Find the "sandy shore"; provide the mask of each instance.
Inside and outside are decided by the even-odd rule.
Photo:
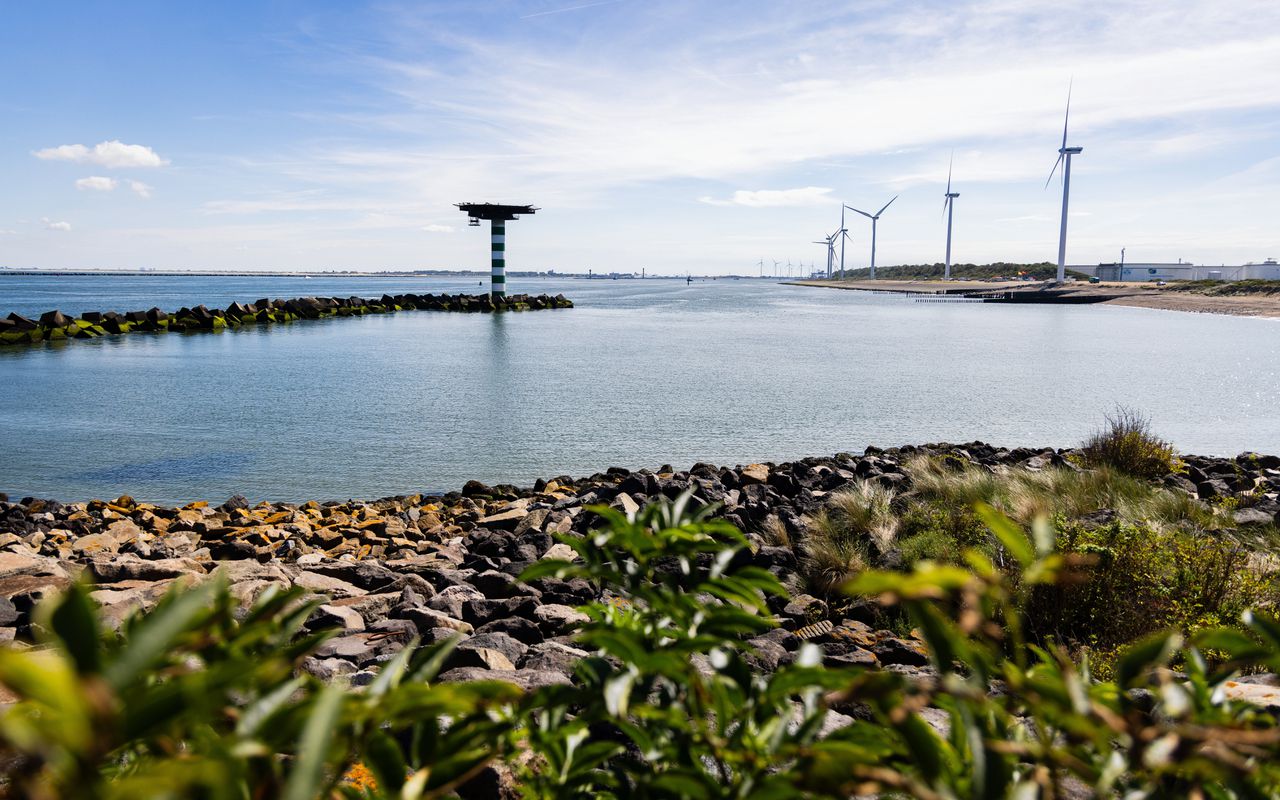
[[[1213,296],[1175,290],[1171,287],[1128,283],[1104,283],[1100,284],[1068,284],[1069,295],[1107,296],[1102,304],[1127,306],[1187,312],[1274,318],[1280,318],[1280,296],[1253,295],[1237,296]],[[1046,285],[1042,282],[933,281],[915,280],[879,280],[841,281],[811,280],[794,282],[799,285],[829,288],[888,292],[953,293],[958,290],[981,291],[1012,289],[1035,291]]]

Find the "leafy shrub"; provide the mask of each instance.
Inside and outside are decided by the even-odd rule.
[[[1070,581],[1079,564],[1055,548],[1054,532],[1042,521],[1028,532],[990,507],[975,510],[1016,569],[1002,570],[977,550],[964,553],[964,567],[922,561],[909,572],[863,571],[848,591],[899,608],[923,635],[937,680],[914,682],[894,671],[823,667],[817,647],[802,644],[791,663],[772,672],[755,668],[750,638],[771,628],[766,598],[784,591],[772,575],[753,566],[743,534],[688,508],[688,495],[629,516],[593,507],[606,526],[584,537],[561,536],[577,559],[539,562],[524,577],[584,578],[605,589],[607,599],[584,607],[590,618],[577,640],[593,654],[578,666],[575,682],[526,693],[504,683],[433,684],[449,646],[405,649],[364,689],[326,686],[296,670],[323,637],[298,634],[312,608],[294,593],[269,593],[239,621],[225,586],[215,580],[177,592],[118,636],[100,633],[95,608],[79,585],[40,608],[44,650],[0,650],[0,682],[18,701],[0,712],[0,757],[7,766],[0,795],[44,798],[259,797],[435,798],[451,796],[473,776],[495,768],[517,777],[516,789],[528,798],[842,798],[853,796],[1010,798],[1092,796],[1254,798],[1280,796],[1280,736],[1269,712],[1228,698],[1227,685],[1243,669],[1280,669],[1280,620],[1246,612],[1241,630],[1207,629],[1189,640],[1176,632],[1159,632],[1118,653],[1110,680],[1100,681],[1059,646],[1039,647],[1029,641],[1028,597]],[[1181,592],[1220,604],[1228,562],[1210,577],[1185,574]],[[928,707],[947,718],[943,734],[924,720]],[[831,705],[858,711],[856,717],[832,718]],[[1187,676],[1168,671],[1178,658]]]
[[[1113,415],[1107,415],[1104,429],[1093,434],[1080,448],[1086,465],[1094,467],[1109,467],[1139,478],[1158,479],[1167,474],[1180,471],[1183,467],[1170,444],[1151,433],[1149,421],[1139,413],[1121,406]]]

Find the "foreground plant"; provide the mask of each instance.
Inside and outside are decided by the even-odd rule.
[[[1229,682],[1243,671],[1280,670],[1280,622],[1256,612],[1245,613],[1242,629],[1202,631],[1187,646],[1177,632],[1144,638],[1118,657],[1111,680],[1099,681],[1061,647],[1028,642],[1027,598],[1038,592],[1088,579],[1090,563],[1058,548],[1053,531],[1041,520],[1030,533],[988,506],[975,509],[1016,569],[1001,569],[979,551],[966,552],[961,565],[921,562],[910,572],[865,571],[846,591],[900,608],[928,645],[935,680],[910,679],[890,670],[824,667],[818,647],[802,643],[790,663],[766,675],[752,653],[773,627],[767,598],[784,594],[775,576],[755,566],[742,533],[691,508],[687,495],[628,516],[594,507],[604,526],[585,537],[561,536],[577,559],[538,562],[523,578],[580,578],[596,583],[604,598],[584,608],[590,618],[577,640],[593,654],[579,664],[575,682],[526,694],[506,682],[434,683],[449,647],[405,648],[363,689],[323,684],[299,671],[300,662],[325,636],[302,633],[313,607],[297,594],[269,592],[240,619],[225,586],[216,579],[176,591],[150,614],[132,620],[120,635],[102,633],[83,586],[41,607],[39,648],[0,650],[0,684],[18,700],[0,713],[0,796],[43,798],[379,798],[477,797],[476,776],[515,776],[504,789],[530,797],[731,798],[1053,798],[1070,796],[1251,798],[1280,797],[1280,729],[1271,713],[1229,698]]]
[[[330,795],[350,764],[362,762],[395,797],[440,796],[501,755],[508,725],[487,712],[518,697],[518,689],[502,683],[428,686],[451,646],[405,650],[385,665],[374,683],[355,694],[339,684],[325,686],[297,667],[328,635],[300,633],[316,602],[304,602],[298,593],[269,589],[241,620],[224,582],[215,580],[173,592],[147,616],[134,618],[119,637],[103,635],[85,588],[78,585],[42,608],[41,646],[31,650],[0,649],[0,684],[18,699],[0,715],[0,756],[5,766],[3,795],[37,798],[282,797],[294,800]]]

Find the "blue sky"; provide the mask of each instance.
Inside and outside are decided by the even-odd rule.
[[[1270,0],[1130,0],[922,2],[703,2],[544,0],[476,3],[236,2],[84,2],[0,3],[0,172],[10,190],[0,195],[0,266],[49,268],[344,269],[484,268],[487,242],[451,205],[460,201],[531,202],[544,210],[508,227],[510,269],[752,273],[760,259],[823,264],[824,248],[810,243],[839,226],[840,201],[875,208],[900,194],[879,225],[878,264],[940,262],[943,249],[942,192],[954,150],[956,262],[1055,260],[1060,188],[1044,185],[1059,145],[1067,83],[1074,80],[1071,143],[1085,148],[1074,162],[1068,262],[1143,261],[1242,263],[1280,254],[1280,4]],[[866,266],[869,226],[850,218],[847,266]]]

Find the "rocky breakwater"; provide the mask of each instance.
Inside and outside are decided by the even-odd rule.
[[[495,300],[491,295],[399,294],[374,298],[303,297],[286,300],[264,298],[248,304],[236,302],[223,309],[210,309],[203,305],[166,312],[154,307],[149,310],[86,312],[74,318],[56,310],[47,312],[35,320],[13,313],[0,320],[0,344],[16,345],[142,332],[210,332],[245,326],[415,310],[481,313],[572,308],[574,304],[564,296],[514,294]]]
[[[371,679],[380,664],[415,637],[430,642],[461,634],[463,641],[450,658],[444,679],[503,678],[526,687],[567,682],[574,664],[582,655],[571,634],[585,619],[574,607],[610,596],[586,581],[547,579],[524,583],[516,577],[538,559],[573,557],[573,551],[554,537],[584,535],[600,522],[587,507],[600,503],[630,513],[655,500],[693,490],[693,502],[719,504],[718,514],[747,532],[752,562],[778,576],[792,595],[771,605],[779,627],[753,640],[756,667],[769,671],[792,661],[803,639],[821,643],[828,663],[876,665],[928,679],[927,657],[919,641],[877,628],[877,608],[850,601],[832,603],[808,593],[803,566],[806,519],[820,511],[833,493],[864,479],[910,493],[912,479],[903,465],[911,456],[931,455],[995,469],[1073,468],[1072,451],[1000,448],[974,443],[901,448],[729,468],[700,463],[685,471],[612,469],[580,480],[561,476],[526,488],[470,482],[459,491],[439,496],[412,495],[368,501],[250,504],[239,496],[217,506],[199,501],[177,509],[129,499],[67,503],[30,498],[11,503],[0,494],[0,640],[26,642],[32,633],[32,609],[40,599],[82,576],[90,578],[108,624],[119,624],[137,610],[149,608],[176,583],[204,581],[221,571],[236,598],[247,605],[269,587],[297,586],[327,599],[307,624],[310,629],[340,628],[305,667],[321,677],[348,676],[356,685]],[[1280,457],[1246,454],[1234,459],[1186,458],[1187,473],[1166,478],[1168,486],[1203,498],[1250,497],[1236,512],[1241,525],[1279,521]]]

